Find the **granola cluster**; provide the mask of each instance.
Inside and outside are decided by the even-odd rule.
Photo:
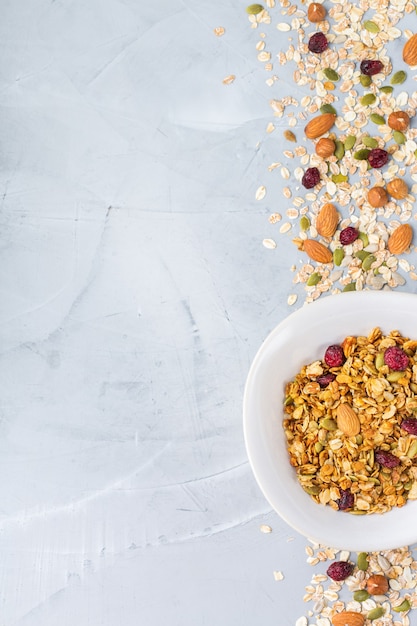
[[[283,422],[290,462],[295,469],[300,485],[316,502],[356,514],[384,513],[392,508],[404,506],[408,499],[417,499],[417,436],[411,427],[417,410],[417,340],[410,340],[395,330],[384,336],[380,328],[374,328],[368,336],[347,336],[341,345],[345,358],[344,363],[336,367],[329,367],[324,359],[305,365],[292,381],[287,384],[284,407],[285,417]],[[405,370],[393,370],[384,360],[384,354],[392,347],[400,348],[409,359]],[[347,415],[339,408],[348,409],[360,424],[359,433],[352,435],[339,418]]]

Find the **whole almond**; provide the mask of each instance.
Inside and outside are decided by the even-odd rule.
[[[395,178],[387,184],[387,191],[393,198],[398,199],[404,199],[408,195],[409,191],[407,183],[403,179],[399,178]]]
[[[389,201],[389,197],[386,189],[380,186],[376,186],[369,189],[367,197],[368,201],[373,207],[378,208],[383,206]]]
[[[321,236],[326,237],[332,237],[336,230],[339,219],[339,215],[337,211],[335,206],[331,203],[325,203],[320,210],[316,220],[316,227],[317,231]]]
[[[409,247],[411,243],[413,235],[412,227],[408,224],[402,224],[395,229],[389,238],[387,244],[388,250],[393,254],[401,254],[406,251]]]
[[[333,155],[336,149],[336,144],[331,138],[327,137],[320,138],[315,147],[316,154],[322,158],[327,158]]]
[[[315,240],[311,239],[307,239],[303,241],[303,249],[311,259],[317,262],[325,264],[332,262],[333,258],[332,252],[323,244]]]
[[[324,6],[321,4],[313,2],[308,7],[307,16],[310,22],[315,23],[323,21],[325,17],[327,12]]]
[[[382,595],[386,593],[389,588],[389,584],[388,580],[384,575],[378,574],[374,574],[369,577],[366,584],[366,588],[369,594],[374,595]]]
[[[387,123],[389,127],[393,129],[393,130],[402,131],[406,130],[409,126],[410,122],[410,118],[408,114],[404,111],[393,111],[388,117]]]
[[[323,113],[311,119],[306,126],[304,130],[306,135],[310,139],[314,139],[319,137],[327,132],[334,124],[337,116],[333,113]]]
[[[346,435],[349,437],[356,436],[360,431],[360,421],[358,416],[352,408],[348,403],[343,403],[338,406],[336,411],[337,423],[338,428]]]
[[[414,34],[405,44],[403,48],[403,59],[408,65],[413,66],[417,66],[417,34]]]
[[[360,613],[352,611],[342,611],[342,612],[334,614],[332,618],[332,622],[333,626],[363,626],[365,622],[365,617]]]

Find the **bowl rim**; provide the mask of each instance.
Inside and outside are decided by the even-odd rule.
[[[416,319],[416,334],[417,338],[417,294],[408,292],[377,291],[360,291],[358,292],[348,292],[325,297],[305,305],[289,314],[270,331],[262,342],[254,356],[247,375],[243,397],[243,428],[244,440],[249,463],[256,481],[262,493],[273,509],[289,526],[310,540],[320,544],[340,549],[349,549],[353,551],[370,550],[384,550],[397,548],[412,544],[417,541],[417,528],[408,532],[407,536],[401,536],[399,540],[395,540],[395,533],[391,533],[390,539],[376,536],[367,537],[363,542],[349,538],[343,542],[333,538],[326,542],[326,537],[309,532],[308,524],[299,523],[278,506],[265,477],[262,465],[253,435],[256,430],[256,423],[250,407],[254,390],[253,386],[259,369],[275,340],[283,334],[289,328],[297,324],[307,321],[313,310],[318,315],[324,312],[326,315],[335,314],[348,305],[366,307],[367,305],[385,307],[389,304],[392,308],[397,307]],[[404,508],[396,508],[382,515],[365,516],[369,518],[376,516],[380,518],[390,516],[394,519]],[[411,506],[417,507],[417,502],[407,502],[408,512]],[[329,509],[336,515],[341,515],[328,507],[324,507]],[[358,519],[364,516],[350,516]]]

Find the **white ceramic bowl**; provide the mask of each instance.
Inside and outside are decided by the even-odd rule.
[[[417,501],[409,501],[403,508],[396,508],[387,513],[357,516],[337,511],[313,501],[303,490],[299,484],[294,470],[289,463],[282,423],[285,384],[297,374],[302,365],[321,359],[327,346],[340,342],[348,335],[367,335],[372,328],[379,326],[384,333],[396,330],[411,338],[417,338],[417,295],[403,293],[366,291],[362,292],[350,292],[325,297],[298,310],[289,316],[272,331],[261,346],[249,371],[244,394],[244,433],[248,457],[256,479],[267,500],[279,515],[292,527],[306,537],[327,546],[355,551],[375,551],[405,546],[417,542]]]

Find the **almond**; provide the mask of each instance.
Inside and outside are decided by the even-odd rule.
[[[408,65],[413,66],[417,66],[417,33],[412,35],[410,39],[406,42],[403,48],[403,59]]]
[[[331,263],[333,258],[332,253],[325,245],[315,240],[311,239],[307,239],[303,241],[302,248],[312,260],[324,264]]]
[[[335,206],[330,203],[326,203],[321,208],[316,220],[316,227],[317,231],[321,236],[326,237],[332,237],[336,230],[339,219],[339,216]]]
[[[409,247],[411,243],[413,235],[412,227],[408,224],[402,224],[395,229],[389,238],[387,243],[388,249],[392,254],[401,254],[406,251]]]
[[[328,131],[334,124],[336,119],[336,115],[332,113],[323,113],[311,119],[306,126],[304,130],[306,135],[310,139],[314,139],[319,137]]]
[[[387,122],[388,126],[394,130],[401,131],[406,130],[409,126],[410,122],[410,118],[408,114],[404,111],[393,111],[389,116]]]
[[[360,613],[352,611],[343,611],[332,616],[332,622],[333,626],[363,626],[365,622],[365,617]]]
[[[337,421],[337,425],[340,430],[346,435],[350,437],[357,435],[360,431],[360,421],[358,416],[348,403],[343,403],[338,406],[336,411]]]
[[[409,192],[408,185],[403,179],[399,178],[395,178],[387,184],[387,191],[393,198],[398,199],[402,199],[406,198]]]
[[[366,588],[369,594],[374,595],[383,595],[388,591],[389,587],[389,583],[387,578],[383,575],[378,574],[374,574],[369,577],[366,584]]]

